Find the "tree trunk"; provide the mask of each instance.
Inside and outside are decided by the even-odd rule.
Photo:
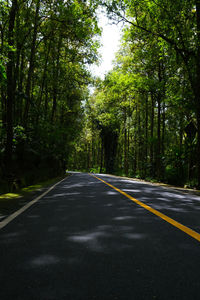
[[[127,121],[127,116],[126,109],[125,107],[124,116],[124,172],[127,177],[128,175],[128,168],[127,153],[127,127],[126,129],[127,123],[126,125]]]
[[[37,0],[36,7],[35,15],[34,26],[33,37],[31,47],[31,53],[30,57],[28,74],[26,88],[26,101],[24,115],[24,125],[27,125],[28,117],[30,106],[31,94],[30,96],[31,86],[32,77],[34,70],[35,61],[36,43],[37,33],[38,29],[39,15],[40,4],[40,0]]]
[[[148,154],[148,117],[149,119],[148,112],[148,93],[145,98],[145,171],[144,169],[145,177],[146,177],[147,170]]]
[[[14,70],[15,65],[14,64],[14,53],[11,49],[8,52],[7,74],[7,93],[6,114],[6,138],[5,159],[6,173],[10,184],[11,182],[12,184],[12,167],[13,141],[13,106],[15,94],[15,88],[14,90],[15,85]],[[8,45],[12,48],[14,44],[14,37],[13,39],[15,21],[18,5],[18,4],[17,0],[13,0],[9,15],[9,19],[8,40]]]
[[[141,175],[141,168],[142,154],[141,149],[142,151],[142,147],[141,134],[142,134],[141,131],[141,119],[140,114],[141,110],[139,105],[137,108],[137,114],[138,130],[137,147],[137,171],[139,171],[139,175]]]
[[[154,135],[154,104],[155,106],[154,101],[154,97],[152,92],[151,95],[151,123],[150,132],[151,136],[150,151],[150,156],[151,172],[151,176],[154,177],[154,141],[153,143]]]
[[[114,168],[117,150],[118,136],[119,135],[115,132],[114,132],[107,127],[105,127],[104,129],[103,127],[101,134],[104,148],[105,164],[106,172],[111,174],[114,172]]]
[[[42,81],[39,94],[38,99],[38,109],[40,108],[42,101],[42,99],[44,91],[45,84],[47,71],[47,66],[49,58],[49,56],[51,45],[51,39],[48,45],[47,51],[45,59],[44,69],[43,70]]]
[[[18,87],[18,97],[17,102],[18,110],[18,116],[17,120],[19,124],[22,124],[23,122],[23,98],[24,98],[23,94],[23,90],[24,72],[24,68],[25,62],[24,64],[25,57],[24,50],[22,47],[21,54],[20,63],[20,67]]]
[[[165,148],[165,116],[166,118],[165,113],[165,103],[163,100],[162,111],[162,135],[161,150],[162,156],[164,156]]]
[[[161,121],[161,101],[160,96],[159,94],[157,101],[158,105],[158,109],[157,124],[157,151],[156,162],[157,168],[156,168],[158,180],[159,178],[160,180],[161,174],[160,170],[161,166],[160,157],[161,141],[160,129]]]
[[[101,141],[101,150],[100,163],[100,173],[102,173],[103,167],[103,141]]]
[[[156,162],[156,174],[158,179],[160,180],[161,178],[161,101],[162,95],[161,91],[159,91],[157,97],[158,110],[157,121],[157,145]],[[161,62],[159,62],[158,67],[158,75],[159,83],[163,82],[162,81],[161,68]]]
[[[48,118],[48,89],[47,82],[45,82],[45,97],[44,106],[44,110],[45,120],[49,119]]]
[[[51,121],[53,122],[55,117],[57,108],[57,104],[58,82],[58,73],[59,69],[60,53],[62,41],[62,39],[60,35],[58,42],[57,49],[56,63],[53,63],[53,96],[53,104],[52,108]]]
[[[19,42],[20,32],[19,25],[20,27],[20,21],[19,14],[17,14],[16,17],[16,62],[14,78],[15,77],[14,85],[14,89],[16,92],[16,90],[18,91],[19,79],[20,62],[21,50],[21,46]],[[15,125],[19,124],[19,100],[18,102],[19,97],[19,93],[18,92],[16,98],[13,104],[13,113],[14,119],[13,121]]]
[[[195,89],[196,87],[195,93],[196,105],[197,125],[197,179],[199,189],[200,187],[200,0],[196,0],[197,26],[197,46],[196,65],[196,78]]]

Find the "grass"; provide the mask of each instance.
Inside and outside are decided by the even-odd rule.
[[[63,178],[64,177],[57,177],[52,179],[51,179],[38,183],[34,185],[28,186],[18,190],[13,193],[9,193],[3,194],[0,195],[0,221],[5,217],[11,213],[18,209],[26,203],[32,194],[33,192],[37,192],[44,188],[49,186],[57,182]]]

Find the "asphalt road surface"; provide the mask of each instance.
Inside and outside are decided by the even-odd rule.
[[[59,184],[41,199],[0,230],[0,300],[11,300],[58,300],[62,299],[71,300],[174,300],[200,300],[200,242],[191,236],[132,201],[114,189],[98,179],[88,174],[78,173],[72,175]],[[167,216],[200,234],[200,197],[145,183],[107,176],[97,175],[96,176]]]

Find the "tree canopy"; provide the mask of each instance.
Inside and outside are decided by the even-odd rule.
[[[195,186],[200,184],[200,104],[200,95],[199,91],[200,81],[199,53],[200,37],[199,33],[200,27],[200,8],[199,1],[136,1],[125,1],[104,1],[109,16],[115,22],[124,22],[125,26],[121,42],[121,47],[116,56],[114,67],[102,82],[97,81],[96,91],[88,102],[90,108],[87,112],[93,121],[91,127],[94,131],[95,137],[97,128],[103,155],[103,162],[98,160],[91,167],[95,168],[103,164],[107,172],[111,171],[120,174],[160,180],[176,184]],[[113,138],[115,151],[107,153],[107,147],[112,148]],[[109,137],[107,143],[105,137],[108,133]],[[94,151],[88,150],[90,157]],[[113,165],[110,170],[108,161]]]
[[[82,101],[88,97],[87,85],[91,82],[91,76],[87,66],[97,61],[98,37],[100,33],[97,22],[96,11],[96,5],[94,1],[73,1],[55,0],[45,1],[38,0],[32,1],[12,0],[14,1],[0,1],[0,27],[1,37],[0,44],[1,54],[0,58],[1,106],[0,113],[1,125],[0,141],[1,145],[0,170],[2,185],[6,186],[6,182],[12,186],[15,180],[26,184],[36,180],[40,177],[51,176],[58,174],[65,169],[67,158],[73,146],[74,141],[82,126],[82,120],[83,114]]]
[[[1,186],[6,189],[25,184],[47,177],[62,173],[67,168],[121,174],[164,181],[180,185],[200,186],[200,17],[200,0],[175,1],[169,0],[98,0],[94,1],[64,0],[33,1],[13,0],[0,2],[0,83],[1,87],[0,128],[0,170]],[[113,67],[103,79],[93,78],[88,70],[88,66],[98,61],[99,38],[101,31],[98,26],[98,10],[100,6],[106,8],[109,18],[114,22],[123,22],[124,26],[120,48],[116,55]],[[87,87],[95,81],[95,91],[91,96]]]

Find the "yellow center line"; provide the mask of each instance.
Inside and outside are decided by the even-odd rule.
[[[93,175],[92,176],[101,181],[107,185],[114,189],[134,202],[152,213],[169,223],[175,227],[179,229],[195,239],[200,242],[200,234],[186,226],[178,222],[162,213],[145,204],[131,196],[123,191],[107,182],[100,178]]]

